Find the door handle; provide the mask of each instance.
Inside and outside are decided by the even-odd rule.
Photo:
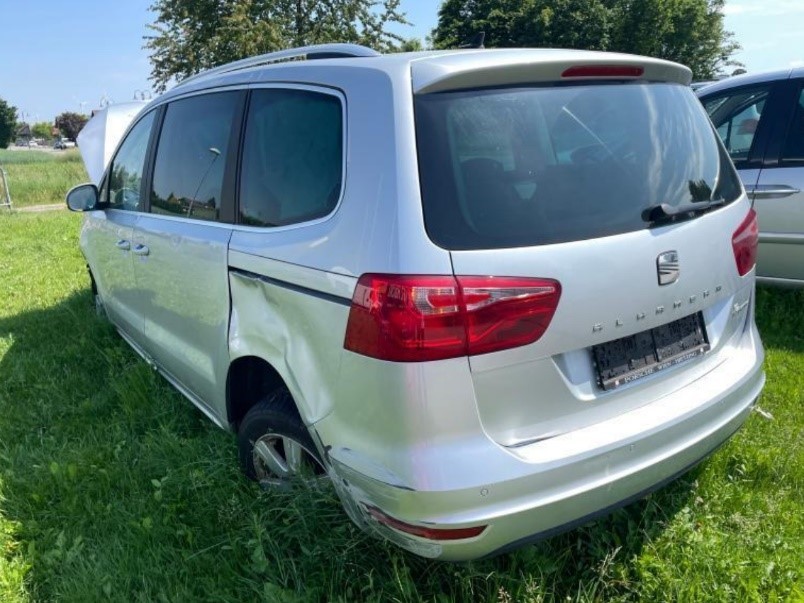
[[[149,255],[149,249],[146,245],[139,244],[134,247],[133,252],[136,255],[141,256],[145,256]]]
[[[130,241],[123,239],[116,241],[116,247],[121,250],[126,251],[130,250]]]
[[[747,193],[755,198],[783,198],[800,192],[800,190],[790,186],[784,185],[757,185],[757,186],[747,189]]]

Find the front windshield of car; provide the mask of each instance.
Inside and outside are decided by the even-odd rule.
[[[686,86],[662,83],[606,84],[479,90],[423,95],[416,99],[417,134],[422,193],[427,231],[436,243],[451,249],[511,247],[555,243],[612,235],[648,227],[642,212],[658,203],[671,207],[714,201],[734,201],[741,192],[739,181],[700,103]]]

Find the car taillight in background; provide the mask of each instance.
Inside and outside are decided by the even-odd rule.
[[[749,211],[746,217],[734,233],[732,237],[732,245],[738,273],[743,276],[749,272],[754,266],[756,262],[758,241],[758,229],[757,216],[755,211],[752,207]]]
[[[359,280],[354,293],[343,347],[360,354],[389,361],[413,362],[434,360],[487,353],[524,345],[537,341],[545,332],[556,310],[561,292],[560,283],[552,279],[478,276],[427,276],[364,274]]]

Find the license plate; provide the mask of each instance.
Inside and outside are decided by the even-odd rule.
[[[705,353],[710,349],[701,312],[652,329],[613,341],[593,346],[592,354],[599,386],[605,390],[611,390],[673,366]]]

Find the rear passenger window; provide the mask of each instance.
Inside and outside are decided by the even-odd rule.
[[[782,154],[782,162],[787,163],[804,164],[804,86],[799,94],[794,112],[793,119],[787,134],[785,145]]]
[[[172,102],[167,108],[158,144],[151,196],[151,213],[177,215],[205,220],[217,220],[219,216],[222,188],[228,147],[233,119],[238,105],[239,92],[227,92],[197,96]]]
[[[747,160],[765,105],[769,91],[769,85],[763,87],[739,90],[726,95],[704,100],[703,104],[716,128],[719,135],[733,161]]]
[[[240,223],[257,226],[283,226],[326,216],[334,210],[340,196],[343,176],[343,130],[341,101],[334,95],[304,90],[261,89],[253,91],[249,108],[243,152],[240,186]]]

